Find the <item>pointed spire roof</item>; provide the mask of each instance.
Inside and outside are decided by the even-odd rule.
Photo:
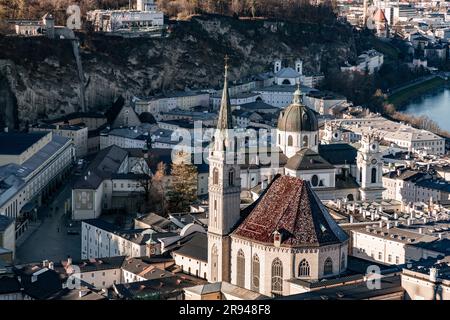
[[[375,22],[387,22],[387,21],[384,11],[382,9],[378,9],[375,13],[373,18]]]
[[[222,94],[222,98],[220,108],[217,129],[223,130],[226,129],[233,129],[232,122],[231,106],[230,99],[228,89],[228,55],[225,58],[225,67],[224,82],[224,86]]]

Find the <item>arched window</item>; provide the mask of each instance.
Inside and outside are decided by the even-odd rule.
[[[359,180],[360,184],[362,181],[362,177],[363,171],[362,173],[362,168],[359,168]]]
[[[318,186],[319,182],[319,179],[317,175],[313,175],[311,179],[311,183],[313,187],[314,187]]]
[[[271,276],[271,289],[273,296],[281,296],[283,291],[283,268],[282,263],[280,259],[276,258],[277,259],[274,259],[272,263]]]
[[[293,146],[293,138],[290,134],[288,137],[288,146]]]
[[[211,282],[216,282],[218,279],[218,251],[216,245],[213,245],[211,253]]]
[[[303,137],[303,141],[302,146],[304,147],[308,147],[308,136],[306,135],[304,136]]]
[[[260,263],[258,255],[255,254],[253,257],[252,262],[252,290],[256,292],[259,292],[260,274]]]
[[[325,260],[324,267],[324,275],[328,275],[333,274],[333,263],[331,258],[329,257]]]
[[[219,172],[217,168],[214,168],[213,171],[213,184],[216,185],[219,183]]]
[[[372,168],[371,173],[371,183],[376,183],[377,181],[377,170],[376,168]]]
[[[342,272],[343,269],[344,271],[346,267],[346,257],[344,251],[341,256],[341,265],[340,267]]]
[[[237,281],[236,285],[240,287],[245,288],[245,256],[243,251],[241,250],[239,250],[237,256]]]
[[[228,175],[228,182],[229,186],[233,186],[234,184],[235,177],[235,173],[234,169],[230,169]]]
[[[278,144],[281,144],[281,134],[278,134]]]
[[[315,145],[318,145],[318,136],[319,135],[315,134]]]
[[[354,197],[353,194],[348,194],[347,196],[347,200],[350,201],[354,201]]]
[[[298,273],[299,277],[305,277],[310,275],[310,267],[308,262],[304,259],[300,262],[299,266],[299,270]]]

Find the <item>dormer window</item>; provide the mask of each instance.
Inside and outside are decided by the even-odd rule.
[[[273,234],[274,240],[274,245],[275,247],[279,247],[281,245],[282,237],[281,233],[279,231],[275,231]]]

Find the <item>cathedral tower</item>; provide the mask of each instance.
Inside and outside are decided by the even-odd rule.
[[[361,141],[361,146],[358,152],[357,159],[358,181],[360,185],[361,200],[373,200],[382,199],[383,186],[382,179],[382,155],[379,146],[380,138],[375,134],[372,133],[368,134],[363,134]]]
[[[233,129],[230,100],[228,90],[228,66],[226,63],[225,68],[225,74],[224,85],[217,127],[213,141],[210,147],[209,160],[209,213],[208,236],[208,279],[210,282],[225,281],[230,281],[230,239],[229,234],[238,221],[240,216],[240,194],[241,190],[240,171],[240,166],[237,160],[236,141]]]

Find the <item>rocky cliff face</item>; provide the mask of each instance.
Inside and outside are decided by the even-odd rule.
[[[355,35],[350,27],[341,24],[329,25],[318,25],[268,22],[264,21],[240,21],[229,17],[195,17],[191,21],[175,24],[169,38],[157,39],[144,38],[128,39],[99,35],[80,34],[82,61],[86,82],[86,105],[89,110],[104,110],[121,94],[128,102],[133,95],[144,96],[167,90],[189,88],[193,89],[219,86],[222,80],[223,58],[226,53],[230,56],[231,70],[230,75],[231,81],[257,72],[272,70],[272,61],[276,58],[291,59],[291,65],[296,58],[303,59],[305,72],[332,72],[346,60],[356,56]],[[2,37],[0,41],[0,72],[4,78],[0,83],[0,92],[10,92],[0,99],[0,108],[8,111],[1,114],[9,125],[13,125],[15,112],[20,125],[40,118],[53,117],[79,110],[79,84],[75,59],[73,55],[71,43],[67,40],[51,40],[43,38]]]

